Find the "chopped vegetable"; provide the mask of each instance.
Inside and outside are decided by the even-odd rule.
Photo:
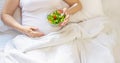
[[[54,12],[50,13],[47,17],[49,23],[56,25],[58,25],[62,22],[63,22],[66,16],[63,12],[63,10],[55,10]]]

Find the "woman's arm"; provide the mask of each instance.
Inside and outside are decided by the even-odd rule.
[[[18,7],[19,5],[19,0],[7,0],[3,9],[1,19],[2,17],[2,21],[5,22],[3,23],[19,31],[21,31],[22,30],[22,26],[13,18],[14,13]]]
[[[82,8],[81,2],[78,0],[64,0],[69,6],[69,8],[64,11],[67,17],[65,18],[64,22],[60,24],[61,27],[65,26],[69,21],[69,15],[71,15],[81,10]]]
[[[36,27],[28,26],[23,26],[16,21],[13,17],[14,14],[16,10],[19,6],[19,0],[7,0],[2,12],[2,17],[1,17],[3,22],[7,25],[25,34],[31,37],[40,37],[44,35],[45,34],[39,31],[38,30]]]
[[[69,14],[73,14],[82,9],[82,6],[80,1],[78,0],[64,0],[69,6],[69,7],[66,12]]]

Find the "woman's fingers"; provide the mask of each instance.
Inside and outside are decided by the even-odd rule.
[[[40,30],[36,27],[30,26],[26,26],[22,27],[24,28],[22,32],[24,34],[30,37],[39,37],[44,36],[44,33],[39,31]]]
[[[40,32],[33,32],[28,36],[35,38],[36,37],[40,37],[46,35]]]
[[[39,29],[35,27],[31,27],[32,29],[32,31],[31,36],[34,37],[40,37],[45,35],[41,32],[37,30]]]
[[[43,33],[39,31],[35,31],[38,29],[35,29],[33,30],[28,33],[28,36],[35,38],[35,37],[39,37],[44,36],[44,33]]]
[[[65,26],[68,22],[70,20],[66,19],[65,21],[60,24],[60,26]]]
[[[31,29],[37,31],[39,29],[36,27],[31,27]]]
[[[67,19],[63,22],[63,26],[67,24],[69,21],[69,19]]]
[[[64,21],[64,22],[61,23],[60,26],[65,26],[69,21],[69,15],[67,15]]]
[[[67,20],[70,16],[68,13],[66,16],[66,18]]]
[[[63,9],[64,14],[67,10],[67,8],[63,8]]]
[[[44,33],[36,31],[33,31],[32,36],[35,37],[40,37],[46,35]]]

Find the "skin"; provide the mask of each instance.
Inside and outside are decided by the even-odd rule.
[[[16,10],[19,6],[19,0],[7,0],[2,12],[1,19],[2,17],[2,20],[4,23],[5,24],[20,32],[27,35],[27,36],[32,37],[40,37],[46,35],[44,33],[40,32],[40,29],[39,31],[37,27],[29,26],[23,26],[16,21],[13,16]],[[79,0],[64,0],[69,6],[69,8],[68,8],[64,11],[67,16],[64,21],[60,26],[62,27],[66,25],[68,23],[69,19],[69,15],[73,14],[82,9],[81,2],[80,4]],[[75,7],[74,4],[77,3],[77,4]]]

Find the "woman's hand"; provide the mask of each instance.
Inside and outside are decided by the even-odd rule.
[[[70,16],[67,12],[67,8],[65,8],[64,7],[63,12],[66,16],[63,22],[61,24],[60,22],[60,27],[62,27],[66,25],[69,21],[69,16]]]
[[[22,30],[21,32],[27,35],[27,36],[35,38],[35,37],[39,37],[44,36],[44,33],[41,32],[37,29],[39,28],[28,26],[24,26],[23,25]]]
[[[71,15],[81,10],[82,9],[82,5],[80,1],[78,0],[64,0],[69,6],[70,7],[64,10],[66,11],[63,10],[65,13],[67,17],[65,18],[64,22],[60,24],[61,27],[65,26],[69,21],[69,15]]]

